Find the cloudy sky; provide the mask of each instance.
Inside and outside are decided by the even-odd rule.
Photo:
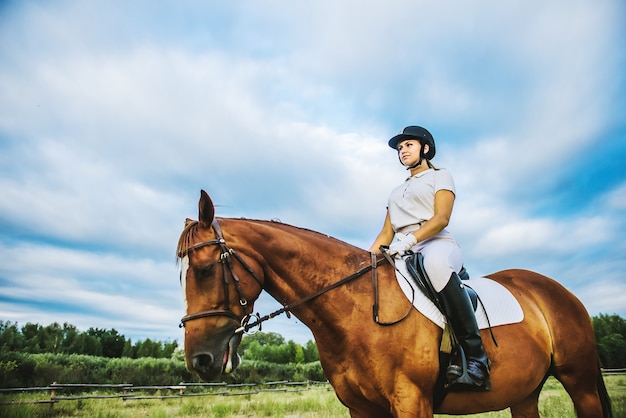
[[[450,229],[464,249],[466,266],[473,277],[508,268],[527,268],[555,278],[582,299],[590,314],[626,314],[626,48],[626,7],[622,0],[589,1],[325,1],[20,1],[0,0],[0,320],[44,324],[69,322],[83,331],[90,327],[113,328],[133,339],[181,340],[178,320],[184,313],[174,252],[185,217],[196,218],[200,188],[208,191],[222,216],[274,219],[323,232],[367,249],[382,225],[388,192],[407,175],[385,142],[406,125],[420,124],[434,134],[438,152],[433,162],[454,174],[458,195]],[[271,320],[264,328],[303,343],[313,338],[297,320],[282,317]],[[262,315],[278,307],[268,296],[255,306]]]

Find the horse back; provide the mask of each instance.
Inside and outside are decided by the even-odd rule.
[[[501,284],[511,291],[521,304],[525,317],[534,322],[533,327],[537,328],[544,327],[549,331],[552,348],[553,366],[557,366],[563,363],[571,361],[571,357],[582,356],[591,356],[595,365],[595,339],[590,317],[582,302],[572,293],[555,280],[535,272],[518,269],[511,269],[495,273],[487,277]],[[542,318],[545,324],[539,323]],[[571,352],[575,348],[575,355]]]
[[[532,308],[539,309],[544,315],[551,325],[557,325],[567,322],[580,321],[590,324],[590,318],[583,304],[576,296],[555,280],[535,272],[519,269],[510,269],[494,273],[486,277],[499,283],[511,291],[513,295],[517,298],[525,312]]]

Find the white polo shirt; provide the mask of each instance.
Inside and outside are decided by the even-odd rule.
[[[417,230],[422,223],[433,217],[434,213],[434,202],[436,192],[440,190],[449,190],[455,193],[455,187],[453,179],[450,173],[444,169],[428,169],[408,178],[404,183],[392,190],[388,202],[388,207],[391,223],[395,232],[408,233]]]

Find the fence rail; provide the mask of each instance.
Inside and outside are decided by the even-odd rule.
[[[621,368],[617,369],[601,369],[602,373],[605,374],[626,374],[626,368]]]
[[[6,394],[28,392],[50,392],[49,398],[34,400],[0,401],[0,405],[31,404],[48,404],[52,406],[57,402],[75,400],[98,399],[123,399],[121,401],[147,399],[166,399],[203,396],[233,396],[250,395],[265,392],[296,392],[313,389],[320,389],[331,390],[329,382],[309,381],[300,382],[279,381],[256,384],[197,383],[186,383],[182,382],[178,385],[160,386],[135,386],[131,384],[62,384],[54,383],[44,387],[12,388],[0,389],[0,394]],[[114,391],[114,394],[84,394],[73,396],[57,396],[58,391],[77,391],[75,390]],[[162,392],[169,392],[173,394],[162,395]],[[149,392],[154,394],[145,394]]]
[[[50,392],[49,398],[35,400],[7,401],[0,401],[0,405],[23,404],[48,404],[52,406],[57,402],[75,400],[98,399],[122,399],[122,401],[148,399],[166,399],[203,396],[233,396],[250,395],[265,392],[298,392],[312,389],[333,390],[327,381],[308,381],[301,382],[280,381],[255,384],[198,383],[181,383],[177,385],[159,386],[135,386],[131,384],[63,384],[53,383],[44,387],[12,388],[0,389],[0,395],[5,394],[29,392]],[[69,392],[79,390],[114,391],[114,394],[84,394],[73,396],[57,396],[57,392],[61,391]],[[602,373],[606,375],[626,374],[626,368],[619,369],[602,369]],[[163,395],[162,392],[170,392],[171,394]],[[153,394],[145,394],[149,391]]]

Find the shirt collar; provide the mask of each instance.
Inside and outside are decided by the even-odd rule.
[[[407,181],[413,178],[417,178],[421,177],[426,174],[432,172],[433,170],[434,169],[430,168],[429,169],[422,171],[414,175],[407,178],[406,181]]]

